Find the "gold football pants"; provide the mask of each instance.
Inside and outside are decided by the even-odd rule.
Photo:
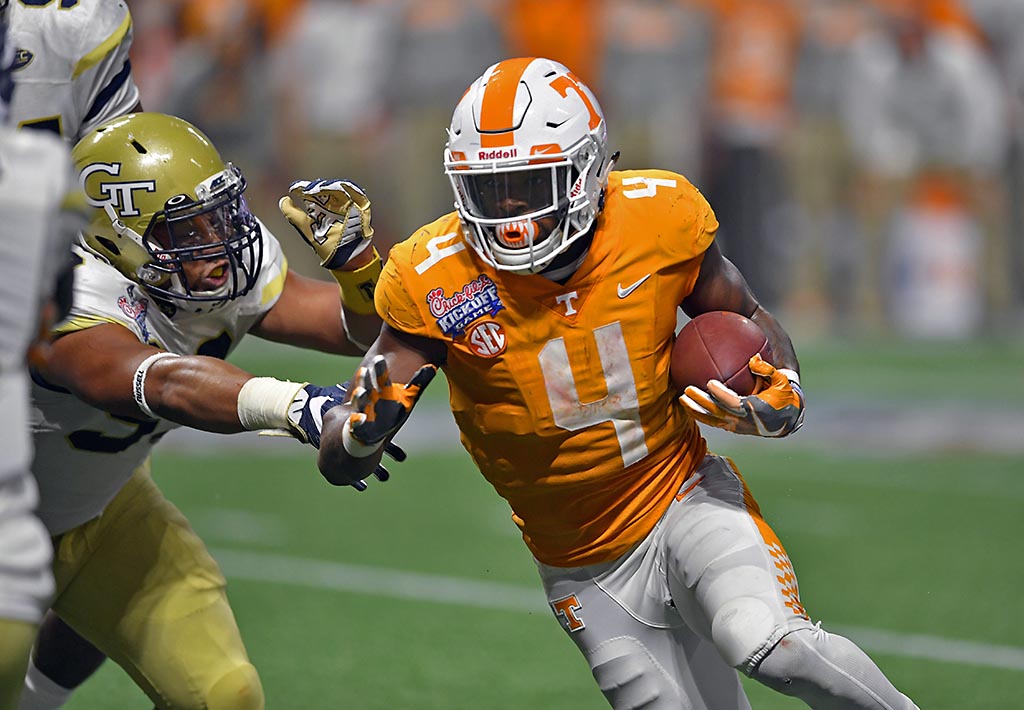
[[[55,556],[54,570],[57,592],[52,608],[62,619],[128,672],[160,710],[258,710],[264,707],[262,688],[245,650],[225,592],[225,579],[204,545],[177,508],[166,500],[151,478],[148,461],[141,466],[99,517],[61,535]]]

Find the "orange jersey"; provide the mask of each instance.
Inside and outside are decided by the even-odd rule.
[[[694,421],[683,412],[668,376],[679,303],[692,291],[706,249],[713,240],[719,224],[706,200],[683,176],[663,170],[612,172],[591,248],[577,272],[563,286],[540,275],[514,275],[487,267],[463,239],[457,214],[447,214],[392,249],[376,291],[376,308],[389,327],[448,343],[445,371],[450,387],[451,405],[463,443],[483,475],[509,503],[526,542],[537,559],[552,566],[576,566],[613,560],[646,536],[669,505],[680,486],[702,460],[707,447]]]

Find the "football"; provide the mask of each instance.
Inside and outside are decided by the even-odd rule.
[[[765,334],[755,322],[737,313],[725,311],[712,311],[700,315],[686,323],[677,335],[672,352],[670,371],[672,383],[680,394],[690,384],[705,390],[709,379],[719,380],[740,395],[753,394],[758,382],[747,366],[753,354],[760,354],[765,361],[772,362],[772,353]]]

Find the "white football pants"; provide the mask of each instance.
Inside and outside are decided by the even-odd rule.
[[[685,482],[676,499],[651,533],[629,553],[610,563],[562,569],[537,562],[549,604],[565,630],[584,655],[604,695],[615,710],[745,710],[750,707],[739,680],[740,671],[785,694],[800,698],[814,708],[902,710],[916,707],[894,687],[862,651],[846,639],[826,634],[811,623],[800,602],[797,583],[790,560],[729,459],[708,455],[699,470]]]

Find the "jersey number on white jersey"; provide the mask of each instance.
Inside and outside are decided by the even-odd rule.
[[[123,452],[146,436],[154,432],[159,422],[155,420],[146,420],[142,421],[114,415],[110,415],[116,420],[136,427],[135,431],[123,437],[113,437],[94,430],[79,430],[68,435],[68,441],[74,448],[85,451],[113,454]]]

